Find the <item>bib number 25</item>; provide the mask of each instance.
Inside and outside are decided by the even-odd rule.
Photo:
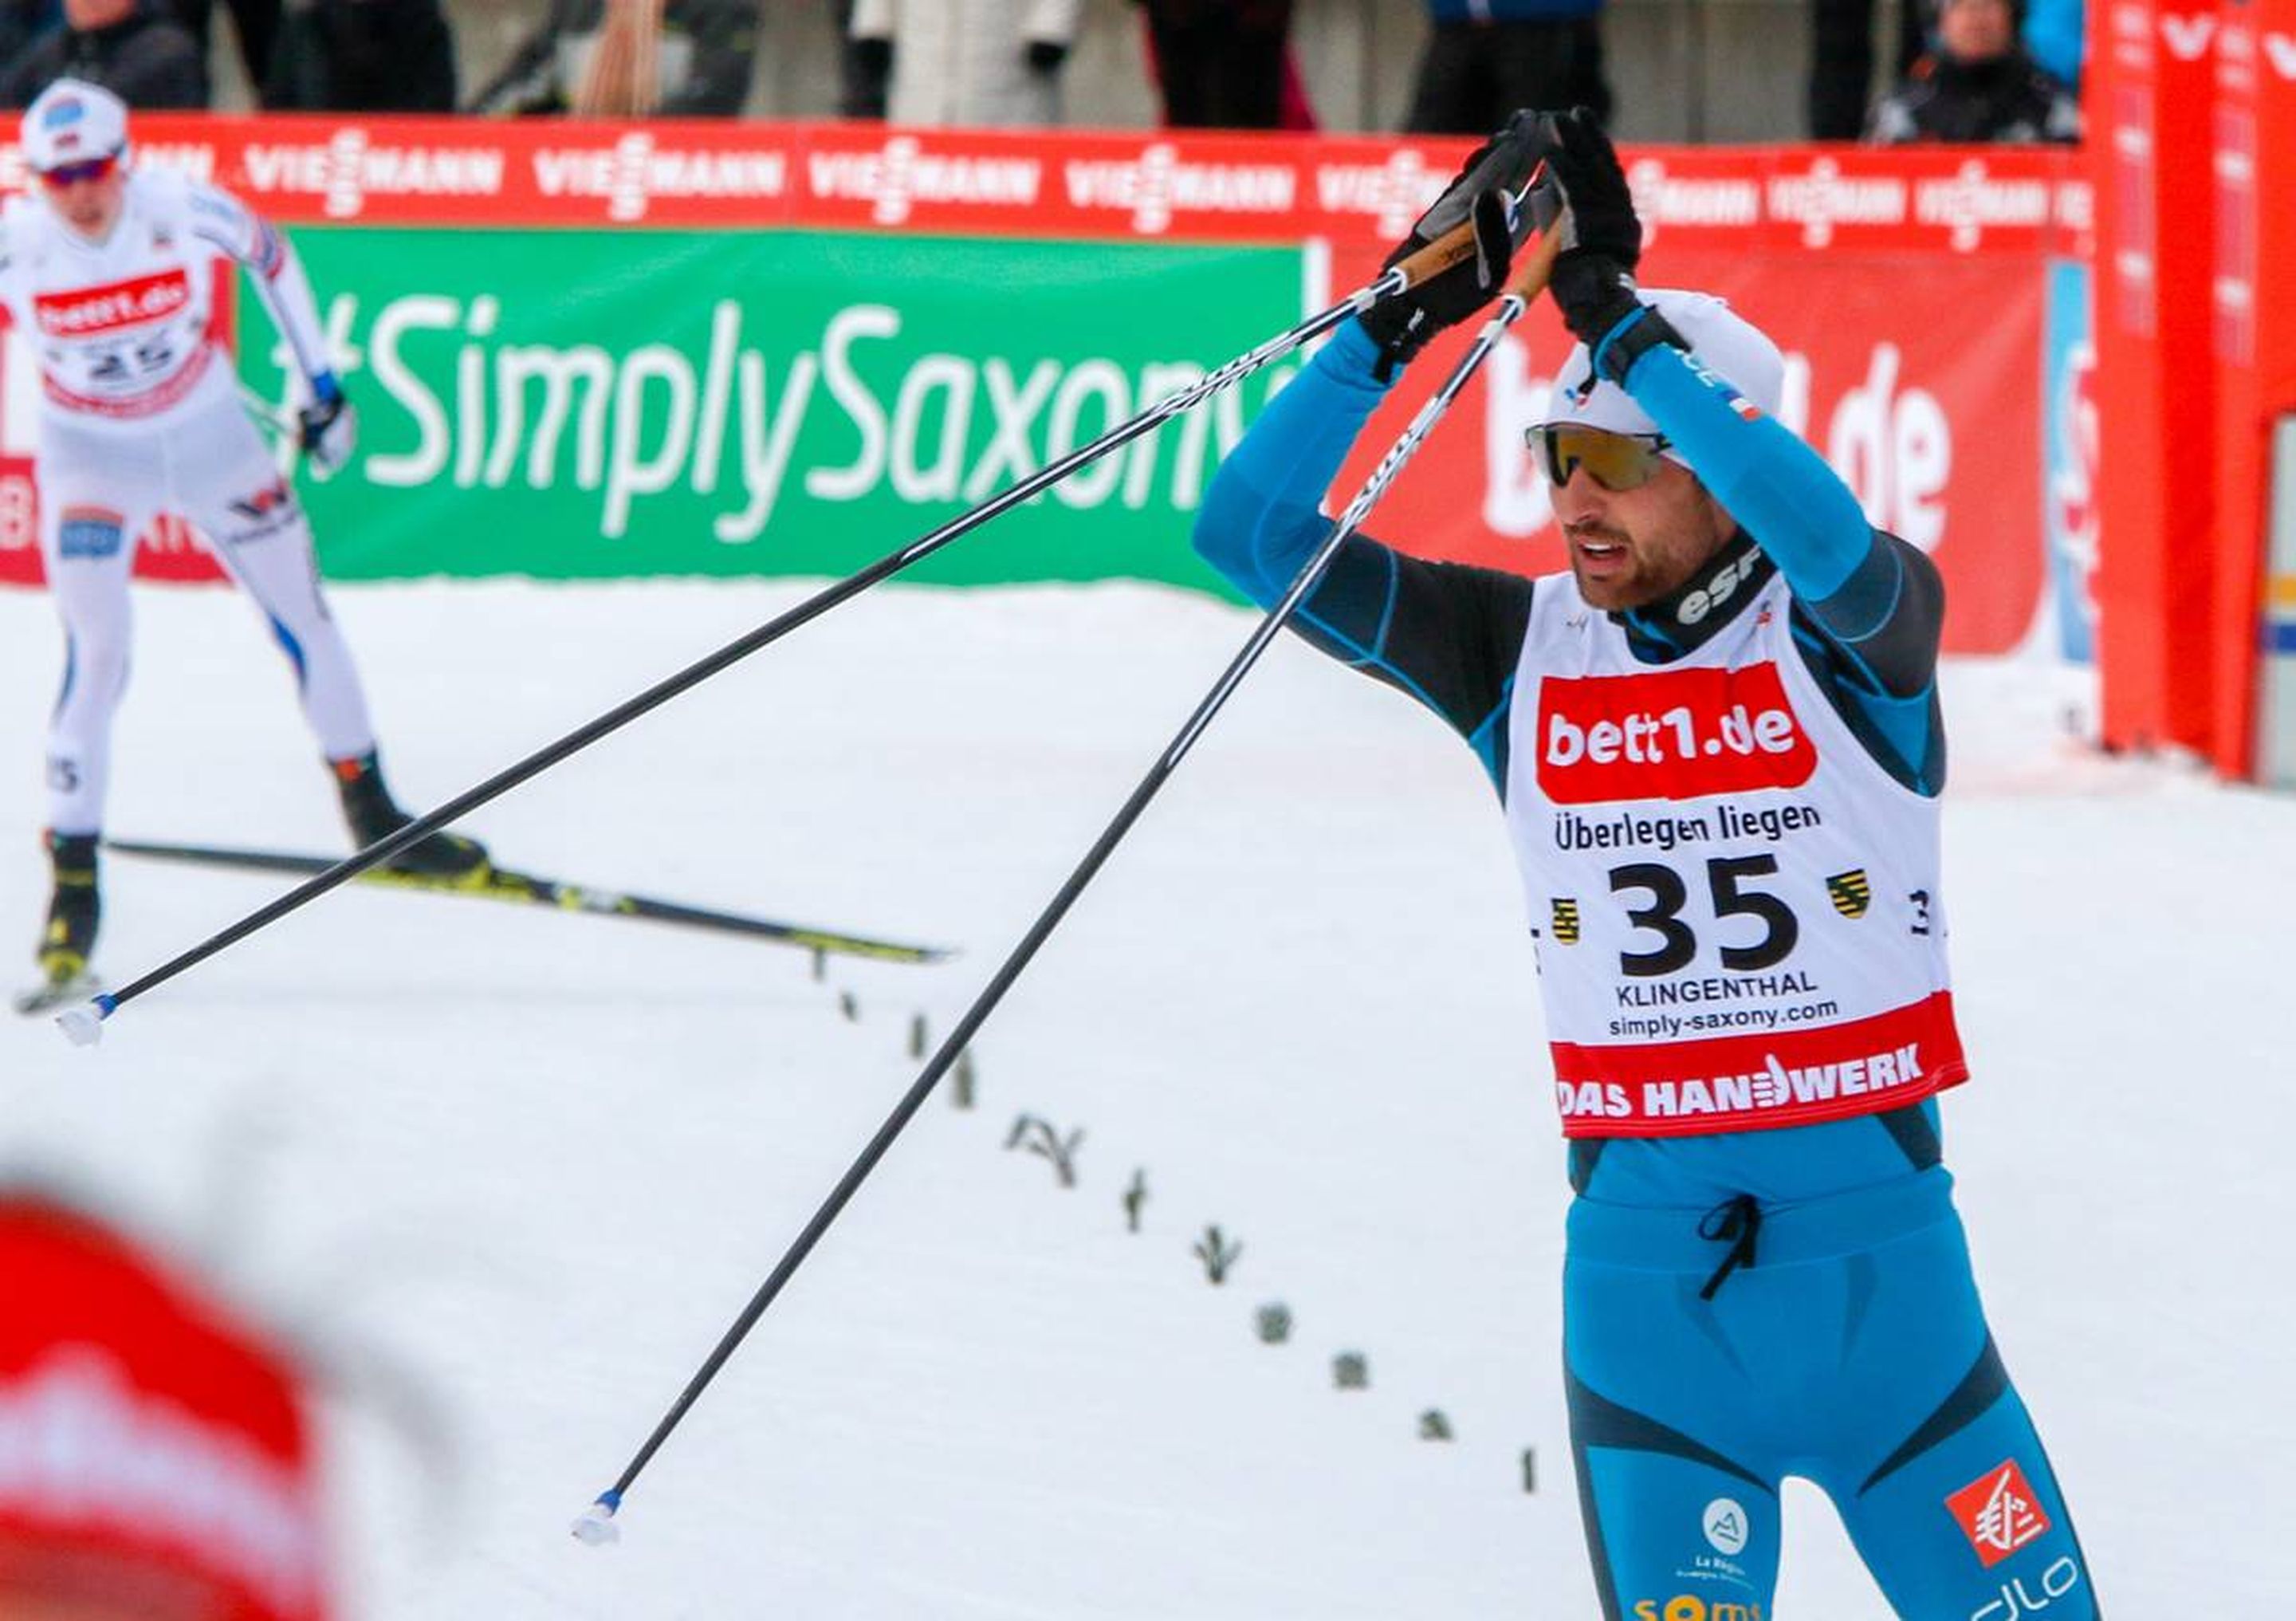
[[[1734,971],[1752,972],[1774,967],[1790,956],[1799,940],[1799,923],[1790,907],[1775,894],[1743,885],[1745,880],[1775,873],[1778,864],[1774,855],[1710,859],[1705,870],[1712,915],[1718,926],[1740,916],[1759,920],[1762,934],[1751,944],[1718,944],[1721,966]],[[1677,973],[1693,963],[1700,949],[1697,934],[1681,915],[1690,901],[1687,881],[1674,868],[1656,863],[1635,863],[1613,868],[1609,876],[1612,893],[1647,893],[1648,903],[1628,906],[1628,922],[1659,937],[1654,950],[1620,953],[1620,968],[1628,975],[1647,977]]]

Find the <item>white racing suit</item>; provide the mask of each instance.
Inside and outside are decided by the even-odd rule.
[[[369,753],[375,740],[348,648],[322,597],[310,530],[299,500],[238,400],[236,377],[212,330],[217,267],[226,259],[245,266],[308,383],[332,388],[309,284],[284,239],[227,193],[168,172],[129,171],[122,215],[101,243],[80,238],[40,198],[14,197],[0,211],[0,295],[39,364],[42,395],[36,467],[43,562],[66,636],[66,662],[47,746],[50,827],[58,834],[97,834],[102,826],[112,717],[126,684],[132,632],[128,580],[136,538],[163,512],[184,518],[264,615],[293,669],[305,716],[326,758],[337,761]]]

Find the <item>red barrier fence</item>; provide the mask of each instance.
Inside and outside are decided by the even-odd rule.
[[[2290,176],[2296,171],[2296,0],[2112,0],[2094,17],[2089,117],[2102,187],[2096,305],[2103,465],[2100,484],[2104,546],[2098,586],[2107,742],[2126,746],[2175,745],[2202,753],[2226,775],[2250,777],[2255,769],[2257,679],[2270,627],[2263,569],[2268,480],[2267,444],[2275,419],[2296,410],[2296,218],[2288,207]]]

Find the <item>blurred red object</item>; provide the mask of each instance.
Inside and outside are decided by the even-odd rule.
[[[0,1617],[84,1621],[322,1621],[329,1615],[328,1555],[317,1469],[294,1369],[276,1349],[180,1273],[92,1218],[25,1194],[0,1191]]]

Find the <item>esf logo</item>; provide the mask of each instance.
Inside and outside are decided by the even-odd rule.
[[[1635,1621],[1766,1621],[1763,1609],[1759,1603],[1716,1602],[1685,1593],[1665,1600],[1644,1600],[1636,1602],[1634,1611]]]
[[[2081,1582],[2081,1568],[2074,1559],[2066,1555],[2049,1566],[2038,1578],[2038,1592],[2031,1591],[2022,1576],[2001,1586],[1997,1596],[1972,1613],[1971,1621],[2019,1621],[2020,1617],[2037,1615],[2072,1592]]]
[[[1703,588],[1692,591],[1683,599],[1677,611],[1678,621],[1686,626],[1701,623],[1713,609],[1727,602],[1753,572],[1762,559],[1764,554],[1750,549],[1738,562],[1726,567]]]

